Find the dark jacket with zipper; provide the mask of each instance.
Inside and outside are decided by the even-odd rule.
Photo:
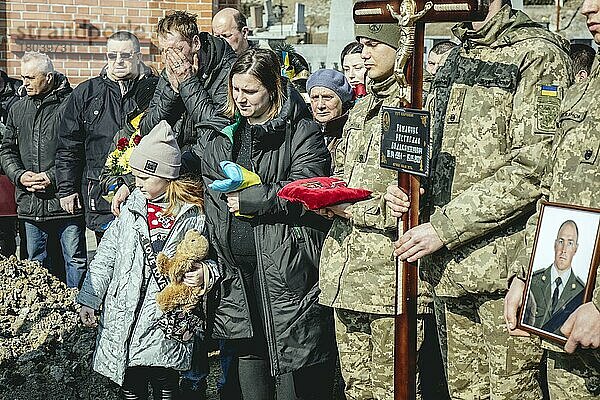
[[[2,143],[0,154],[2,166],[9,178],[16,186],[16,198],[19,218],[40,221],[72,217],[61,208],[59,200],[56,195],[57,190],[55,166],[55,159],[57,144],[57,131],[67,99],[72,90],[66,76],[55,72],[55,81],[54,88],[46,96],[28,96],[21,99],[12,106],[8,115],[5,134]],[[36,173],[45,172],[52,183],[43,191],[29,192],[20,182],[20,178],[27,170]]]
[[[215,127],[218,131],[232,122],[220,114],[227,102],[228,82],[228,77],[231,67],[237,56],[225,40],[203,32],[200,35],[201,48],[198,55],[200,66],[197,74],[182,82],[179,87],[179,93],[175,92],[168,79],[165,70],[161,74],[158,85],[148,111],[141,121],[140,131],[143,136],[148,134],[153,127],[161,120],[166,120],[172,127],[182,152],[192,149],[195,156],[201,157],[208,138]],[[191,170],[197,169],[198,165],[186,166],[188,157],[184,156],[184,169]],[[198,158],[194,158],[193,163],[199,163]]]
[[[110,211],[110,205],[102,196],[102,188],[100,184],[100,176],[113,142],[114,135],[125,126],[128,117],[143,111],[138,105],[140,98],[146,96],[148,91],[153,92],[158,80],[146,66],[139,79],[124,81],[126,89],[123,95],[119,83],[108,78],[105,67],[100,75],[78,85],[67,103],[59,130],[59,142],[56,157],[56,169],[59,197],[63,198],[76,193],[82,193],[87,228],[102,233],[114,217]]]
[[[233,159],[233,143],[236,139],[236,131],[247,128],[252,130],[251,168],[260,176],[262,183],[240,191],[240,214],[249,215],[255,237],[258,285],[257,290],[269,352],[271,371],[274,376],[331,360],[335,357],[333,310],[319,304],[318,265],[321,246],[330,223],[312,212],[303,213],[301,207],[277,197],[277,192],[286,184],[297,179],[329,175],[330,157],[317,124],[312,121],[310,114],[299,93],[288,83],[285,102],[279,115],[264,124],[247,127],[245,118],[240,118],[237,123],[224,129],[207,144],[202,163],[203,176],[206,185],[224,177],[219,166],[220,161]],[[212,241],[224,269],[218,302],[215,312],[213,336],[217,338],[236,339],[253,337],[254,333],[250,319],[247,294],[244,288],[242,275],[234,260],[228,238],[232,218],[223,194],[207,189],[205,197],[205,208]]]

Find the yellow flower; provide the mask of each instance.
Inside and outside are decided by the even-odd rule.
[[[106,160],[105,165],[107,168],[112,169],[113,163],[114,165],[115,160],[119,158],[121,152],[117,149],[116,149],[111,153],[110,153]]]
[[[134,147],[128,147],[119,158],[118,161],[118,166],[122,167],[124,172],[122,173],[127,173],[131,172],[131,170],[129,164],[129,160],[134,149]]]

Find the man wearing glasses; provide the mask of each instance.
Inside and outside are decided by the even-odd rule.
[[[142,61],[139,39],[133,34],[126,31],[118,31],[107,39],[106,65],[98,76],[81,83],[73,92],[66,106],[59,130],[59,140],[56,163],[58,190],[61,206],[72,215],[82,208],[85,212],[87,227],[95,232],[97,241],[101,238],[108,225],[113,219],[109,203],[101,197],[100,174],[113,144],[114,136],[126,123],[146,109],[156,87],[157,79],[152,72]]]

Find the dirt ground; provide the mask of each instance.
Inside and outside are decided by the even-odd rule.
[[[0,398],[13,400],[50,399],[117,399],[115,387],[102,377],[90,371],[90,362],[93,351],[95,332],[78,326],[74,300],[75,290],[68,289],[37,263],[13,259],[0,259]]]

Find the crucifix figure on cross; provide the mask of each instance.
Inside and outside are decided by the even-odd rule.
[[[424,9],[416,13],[416,2],[413,0],[405,0],[401,2],[399,12],[395,12],[393,6],[389,4],[386,4],[391,16],[397,20],[400,31],[400,37],[399,46],[397,51],[394,72],[395,76],[401,88],[409,88],[404,72],[407,63],[413,53],[415,30],[415,23],[422,17],[434,6],[430,0],[426,3]]]

